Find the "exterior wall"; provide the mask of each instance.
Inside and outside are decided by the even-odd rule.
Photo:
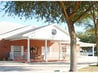
[[[50,47],[49,45],[50,49],[50,53],[48,55],[48,60],[58,60],[59,58],[59,43],[58,42],[54,42],[54,45],[53,43]]]
[[[8,57],[11,50],[11,45],[16,46],[24,46],[24,52],[27,52],[27,40],[26,39],[24,40],[16,40],[12,41],[6,40],[1,40],[0,43],[0,58],[3,58]],[[47,56],[47,59],[50,60],[59,60],[59,46],[60,48],[59,43],[58,41],[48,41],[48,42],[47,46],[50,47],[50,52]],[[31,58],[32,60],[33,56],[41,56],[42,54],[42,47],[46,46],[45,45],[45,40],[30,40],[30,47],[35,47],[36,48],[36,52],[31,52]],[[69,46],[71,45],[67,44],[61,44],[60,55],[61,60],[65,58],[63,58],[64,55],[66,60],[68,56],[69,58],[70,54],[70,47]],[[77,44],[77,48],[76,49],[79,55],[80,48],[79,50],[80,47],[79,44]],[[63,48],[67,49],[65,50],[66,52],[67,53],[63,54],[62,49]]]
[[[66,53],[61,55],[63,56],[62,60],[65,59],[66,60],[70,60],[70,44],[66,43],[64,43],[62,44],[62,48],[65,47],[66,49]],[[77,56],[80,56],[80,45],[78,43],[76,46]],[[64,55],[65,55],[65,56],[64,57]]]
[[[45,46],[45,41],[43,40],[30,40],[30,47],[33,48],[31,47],[35,48],[33,52],[32,50],[30,53],[31,57],[31,59],[34,59],[35,55],[37,58],[37,56],[41,56],[42,54],[42,47]],[[27,40],[13,40],[15,41],[11,41],[11,45],[16,46],[24,46],[24,51],[26,54],[27,50]],[[54,43],[51,43],[49,40],[47,46],[49,46]],[[26,55],[25,54],[25,56],[26,56]]]
[[[30,40],[30,47],[33,47],[40,48],[45,45],[45,41],[43,40]],[[15,41],[11,41],[11,45],[18,46],[24,46],[25,51],[27,48],[27,40],[13,40]],[[52,45],[51,44],[49,40],[48,42],[48,46]]]
[[[66,43],[68,44],[63,43],[65,44],[60,43],[62,44],[60,44],[59,40],[58,42],[53,42],[55,43],[50,46],[51,48],[51,53],[52,54],[48,55],[48,60],[69,60],[70,58],[70,44]],[[78,47],[76,48],[78,49]],[[78,51],[79,50],[77,50],[77,51]],[[59,53],[59,51],[60,51],[60,52]]]
[[[36,55],[36,54],[40,55],[41,53],[41,49],[40,48],[42,44],[43,46],[43,41],[35,40],[30,40],[30,47],[35,47],[38,52],[32,54]],[[24,46],[24,51],[26,54],[27,50],[27,40],[15,40],[11,42],[11,45],[16,46]],[[32,55],[31,54],[31,56],[32,56]]]
[[[4,59],[9,57],[10,47],[10,41],[8,40],[0,40],[0,59]]]
[[[77,56],[80,56],[80,52],[81,48],[80,50],[80,46],[81,45],[77,44]]]

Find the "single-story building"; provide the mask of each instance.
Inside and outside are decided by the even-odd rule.
[[[50,24],[52,25],[48,25],[37,27],[30,25],[17,28],[4,33],[0,34],[0,58],[8,58],[12,60],[19,61],[24,61],[22,62],[26,61],[28,62],[39,61],[49,61],[66,60],[70,60],[68,59],[70,55],[70,39],[69,35],[66,31],[56,24]],[[79,56],[80,53],[80,45],[81,44],[77,43],[77,47],[76,49]],[[77,37],[77,42],[79,42],[79,40]]]

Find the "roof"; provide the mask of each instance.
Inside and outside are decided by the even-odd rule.
[[[0,38],[5,39],[11,40],[22,39],[27,39],[25,38],[30,37],[32,39],[40,39],[55,40],[70,40],[70,38],[67,32],[59,26],[56,24],[52,24],[48,25],[37,27],[31,25],[25,26],[20,27],[9,31],[4,33],[0,34]],[[57,33],[56,35],[52,35],[52,29],[56,29]]]
[[[49,24],[51,25],[47,25],[35,28],[34,30],[28,33],[26,33],[22,36],[28,37],[28,36],[33,39],[41,39],[54,40],[70,40],[70,38],[68,34],[64,29],[60,28],[61,27],[56,24]],[[56,35],[52,35],[52,29],[56,29],[57,33]]]
[[[97,45],[93,43],[90,43],[80,42],[80,47],[92,47]]]
[[[58,25],[56,24],[49,24],[51,25],[46,25],[38,27],[32,26],[33,25],[21,26],[20,28],[20,26],[15,29],[16,28],[12,29],[11,29],[8,31],[0,34],[0,38],[2,39],[15,40],[23,39],[27,39],[28,36],[30,39],[37,39],[46,40],[44,39],[51,40],[59,40],[70,41],[70,37],[68,33],[69,32],[67,32]],[[55,31],[56,29],[56,33],[54,36],[52,33],[53,28]],[[79,41],[78,37],[77,40]]]
[[[15,39],[19,39],[24,38],[21,36],[25,33],[32,31],[35,27],[35,26],[28,25],[26,26],[22,26],[24,27],[17,28],[13,30],[0,34],[0,38],[5,39],[10,39],[8,40]]]
[[[17,23],[11,22],[7,22],[4,21],[0,22],[0,34],[13,30],[19,28],[24,26],[22,25]]]

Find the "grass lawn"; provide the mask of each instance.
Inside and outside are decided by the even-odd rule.
[[[94,65],[90,65],[90,66],[82,68],[83,69],[79,69],[79,72],[98,72],[98,66]]]

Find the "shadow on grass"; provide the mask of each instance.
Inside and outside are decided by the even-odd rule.
[[[79,69],[79,72],[98,72],[98,66],[96,65],[90,65],[87,67],[85,67],[81,69]]]
[[[21,72],[22,71],[28,71],[35,70],[37,69],[32,69],[29,67],[25,67],[21,66],[23,67],[19,66],[0,66],[0,72],[4,72],[15,71]]]
[[[88,66],[94,67],[98,67],[98,65],[90,65]]]

